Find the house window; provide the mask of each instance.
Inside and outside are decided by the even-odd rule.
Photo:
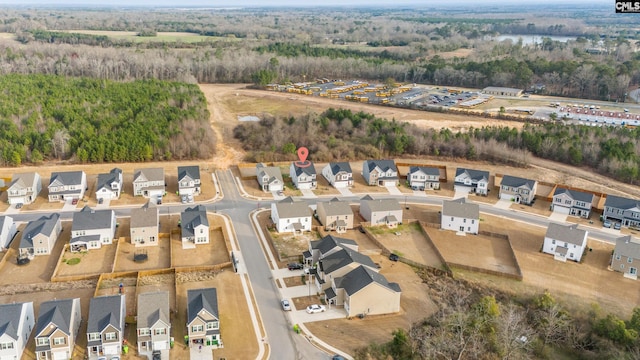
[[[14,348],[14,344],[11,342],[7,342],[9,343],[0,343],[0,350],[5,350],[12,349]]]
[[[219,322],[217,321],[210,321],[212,322],[207,322],[206,326],[207,330],[211,330],[218,329],[219,325]]]
[[[45,337],[40,337],[36,338],[36,345],[39,346],[44,346],[49,345],[49,339]]]
[[[151,332],[150,329],[146,328],[141,328],[143,329],[139,329],[138,332],[139,336],[146,336],[150,335]]]
[[[192,327],[192,332],[203,332],[204,330],[204,329],[203,325],[195,325],[193,326]]]
[[[88,338],[89,342],[90,341],[100,340],[100,334],[98,333],[89,333]]]
[[[615,257],[616,260],[621,260],[621,255],[620,254],[616,254]]]
[[[554,244],[555,246],[556,242],[553,238],[552,243],[553,246]]]
[[[105,334],[105,340],[109,341],[112,340],[117,340],[117,334],[114,332],[110,332]]]
[[[166,328],[157,328],[159,329],[154,329],[154,335],[165,335],[166,333]]]
[[[466,223],[466,219],[467,218],[463,219],[463,223]]]
[[[630,267],[629,270],[629,274],[633,275],[637,275],[637,269],[633,267]]]
[[[451,217],[451,221],[455,220],[454,219],[454,217]]]
[[[627,261],[628,263],[632,263],[633,262],[633,258],[629,257],[628,256]]]
[[[620,264],[620,269],[624,269],[624,264]]]
[[[53,339],[53,345],[64,345],[66,343],[66,339],[63,337],[58,337]]]
[[[574,256],[573,252],[572,254],[571,252],[569,255],[570,258],[573,258]]]
[[[473,218],[471,221],[471,224],[475,224],[475,220]]]

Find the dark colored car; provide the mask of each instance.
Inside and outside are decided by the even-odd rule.
[[[291,270],[298,270],[303,269],[303,265],[299,263],[289,263],[287,266],[288,269]]]
[[[152,356],[152,360],[161,360],[161,352],[159,351],[153,351]]]
[[[361,226],[358,228],[361,233],[365,233],[365,231],[364,227]]]
[[[396,262],[399,261],[399,256],[397,254],[391,253],[389,256],[389,260]]]

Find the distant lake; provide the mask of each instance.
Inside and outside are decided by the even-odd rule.
[[[542,38],[549,38],[554,41],[565,42],[569,40],[576,40],[576,37],[554,36],[530,35],[500,35],[500,36],[493,38],[493,40],[500,41],[507,40],[511,40],[516,43],[521,39],[524,46],[529,45],[538,44],[542,43]]]

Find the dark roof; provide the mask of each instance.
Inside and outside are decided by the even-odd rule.
[[[200,170],[199,166],[195,165],[197,166],[179,166],[178,169],[178,181],[182,180],[185,176],[189,176],[191,178],[195,180],[200,179]]]
[[[17,332],[20,322],[20,318],[22,311],[22,309],[25,303],[15,303],[13,304],[6,304],[0,305],[0,337],[5,334],[12,338],[12,339],[17,340],[19,336]],[[25,342],[29,339],[25,339],[24,338]]]
[[[296,162],[292,163],[294,167],[296,176],[299,176],[304,173],[304,174],[309,175],[314,175],[316,174],[316,170],[314,164],[310,161],[306,161],[309,162],[309,166],[303,167],[298,166]]]
[[[607,195],[605,202],[605,206],[614,208],[627,210],[629,209],[636,208],[640,209],[640,201],[638,200],[622,197],[611,195]]]
[[[332,174],[335,175],[342,171],[348,173],[352,173],[352,170],[349,162],[332,162],[328,164],[330,165],[329,166]]]
[[[122,309],[125,305],[125,295],[120,295],[116,295],[95,297],[90,300],[88,321],[87,324],[87,333],[96,333],[101,332],[109,325],[120,331],[124,330],[120,327],[124,322],[122,318]]]
[[[138,295],[138,299],[137,328],[149,328],[159,321],[163,322],[170,326],[169,291],[158,291],[156,292],[143,293]]]
[[[532,190],[536,182],[537,181],[533,180],[507,175],[504,175],[501,182],[501,185],[509,186],[519,188],[517,187],[525,186],[530,190]]]
[[[72,315],[74,299],[62,299],[60,300],[54,300],[43,302],[40,306],[39,314],[35,329],[36,331],[36,336],[42,332],[51,322],[59,329],[69,336],[70,334],[70,323]]]
[[[333,288],[327,288],[325,291],[325,295],[326,299],[332,299],[336,297],[336,294]]]
[[[96,234],[94,235],[87,235],[75,237],[71,238],[69,242],[70,244],[83,243],[87,244],[90,242],[95,241],[99,241],[100,239],[100,235]]]
[[[325,253],[338,246],[343,245],[352,245],[357,246],[357,244],[354,240],[338,237],[332,235],[328,235],[316,241],[311,241],[311,248],[320,251],[321,253]]]
[[[425,173],[427,175],[436,176],[440,177],[440,169],[432,167],[427,167],[411,166],[409,169],[409,174],[412,174],[416,172],[421,171]]]
[[[488,181],[489,179],[489,173],[488,171],[484,171],[472,169],[461,168],[457,168],[456,171],[455,177],[457,177],[462,174],[465,173],[473,180],[478,181],[483,179]]]
[[[53,235],[51,234],[60,217],[58,213],[54,213],[49,216],[43,216],[36,220],[30,221],[27,225],[23,231],[19,247],[22,248],[29,248],[33,247],[33,243],[32,238],[39,234],[43,234],[47,236]]]
[[[320,262],[321,269],[326,273],[330,273],[347,265],[355,262],[360,264],[365,265],[371,268],[376,268],[375,264],[371,258],[356,251],[349,249],[342,248],[342,249],[321,259]]]
[[[613,251],[617,254],[635,259],[640,259],[640,240],[631,236],[630,234],[626,236],[620,237],[616,239],[615,250]]]
[[[58,181],[64,185],[74,185],[81,184],[84,172],[82,171],[71,171],[67,172],[52,172],[49,184],[50,186],[54,181]]]
[[[103,174],[99,174],[97,178],[97,184],[96,191],[102,189],[100,188],[106,187],[111,190],[111,184],[118,181],[119,180],[119,176],[122,174],[122,170],[118,168],[113,168],[109,173]]]
[[[554,196],[565,193],[569,195],[572,199],[579,201],[585,202],[591,204],[593,200],[593,194],[591,193],[568,189],[558,187],[554,192]]]
[[[84,206],[82,210],[73,214],[72,231],[85,230],[106,229],[111,228],[115,214],[113,210],[108,209],[98,210],[92,209],[88,206]]]
[[[365,163],[368,169],[371,170],[377,167],[378,167],[384,172],[388,171],[390,169],[395,172],[397,172],[397,169],[394,161],[392,160],[366,160]]]
[[[336,279],[336,288],[343,288],[347,294],[351,296],[372,283],[377,283],[395,292],[400,292],[401,290],[397,283],[389,283],[384,276],[364,266],[359,266],[343,276]]]
[[[214,317],[219,319],[217,297],[217,292],[216,288],[207,288],[203,289],[196,289],[188,290],[187,323],[188,325],[197,317],[199,312],[204,309]]]
[[[186,208],[181,214],[181,231],[182,237],[186,237],[193,236],[195,228],[200,225],[209,226],[206,209],[203,205],[199,205],[191,208]]]

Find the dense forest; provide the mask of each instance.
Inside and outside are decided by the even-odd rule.
[[[38,75],[15,75],[0,75],[0,164],[16,166],[26,162],[37,163],[51,159],[85,162],[116,162],[208,158],[214,153],[215,140],[209,122],[209,115],[203,94],[196,85],[154,80],[123,82],[96,79]]]

